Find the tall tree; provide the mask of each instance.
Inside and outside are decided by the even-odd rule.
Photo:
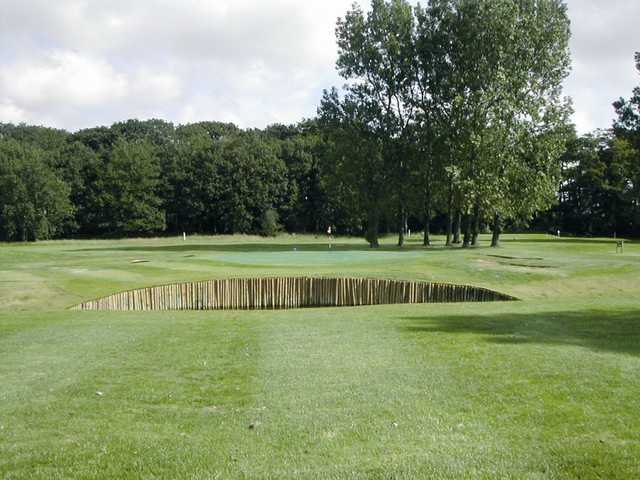
[[[410,162],[415,156],[409,130],[413,119],[413,105],[414,71],[413,65],[414,49],[414,19],[412,7],[406,0],[373,0],[370,11],[366,15],[356,3],[343,19],[339,19],[336,31],[338,50],[337,66],[340,74],[350,82],[346,86],[352,97],[363,103],[371,118],[369,129],[376,135],[382,148],[382,154],[393,185],[391,200],[396,207],[399,233],[398,244],[402,247],[410,192],[409,186]]]
[[[461,205],[464,215],[464,246],[470,245],[484,211],[495,216],[511,214],[505,210],[511,200],[508,189],[499,188],[500,180],[524,171],[519,165],[527,155],[514,149],[514,138],[522,136],[522,132],[528,132],[532,138],[549,138],[548,132],[560,132],[568,108],[561,96],[561,86],[569,68],[569,54],[568,50],[569,24],[564,3],[558,0],[524,0],[516,2],[509,0],[432,0],[426,9],[418,9],[418,50],[421,68],[426,71],[417,77],[430,80],[427,99],[442,135],[447,139],[450,150],[450,170],[459,172],[458,186],[462,192]],[[550,142],[548,152],[537,157],[557,164],[558,158],[556,143]],[[544,187],[536,199],[547,199],[554,194]],[[547,203],[531,199],[532,210],[543,208]]]

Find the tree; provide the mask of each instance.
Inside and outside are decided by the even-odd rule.
[[[210,201],[208,191],[217,190],[218,186],[209,187],[208,184],[215,182],[217,178],[210,172],[215,172],[215,168],[209,165],[216,162],[215,142],[208,130],[199,124],[182,125],[176,129],[172,155],[167,157],[162,167],[162,181],[163,203],[166,210],[167,225],[169,230],[175,232],[216,232],[213,228],[208,227],[206,217]]]
[[[564,3],[556,0],[524,0],[517,2],[509,0],[432,0],[426,9],[418,9],[418,57],[421,70],[418,74],[425,100],[420,102],[428,107],[441,135],[449,148],[448,170],[458,172],[457,187],[461,192],[461,206],[464,216],[464,246],[470,245],[477,234],[484,211],[492,212],[497,223],[499,216],[515,214],[507,209],[513,199],[503,179],[520,177],[528,170],[522,166],[530,152],[520,152],[516,146],[525,131],[533,139],[556,139],[550,132],[561,132],[568,108],[561,96],[561,87],[570,64],[568,50],[569,24]],[[546,152],[537,152],[538,164],[542,160],[558,164],[557,142],[550,140]],[[543,208],[552,193],[543,182],[542,187],[530,204],[532,210]],[[552,171],[548,165],[538,170]],[[450,201],[450,219],[453,205]]]
[[[369,109],[355,93],[348,94],[341,99],[336,89],[324,92],[319,111],[320,118],[330,150],[325,167],[328,177],[330,195],[341,197],[345,203],[350,203],[352,211],[365,218],[366,230],[365,237],[371,247],[376,249],[379,245],[378,237],[380,221],[385,212],[385,201],[388,197],[390,186],[389,175],[385,167],[382,143],[373,127]]]
[[[62,180],[58,178],[44,160],[44,152],[38,148],[27,145],[22,145],[13,139],[5,140],[0,139],[0,237],[4,240],[32,241],[53,238],[61,232],[65,223],[72,216],[73,208],[69,200],[69,189]]]
[[[614,123],[613,128],[616,138],[614,145],[614,154],[615,158],[626,164],[626,174],[628,191],[627,195],[631,210],[629,219],[632,224],[632,231],[634,235],[640,235],[640,86],[633,88],[632,96],[627,100],[621,98],[613,104],[618,117]],[[636,52],[635,57],[636,70],[640,73],[640,52]]]
[[[322,231],[322,225],[326,223],[328,214],[326,207],[327,198],[323,183],[320,163],[321,153],[321,137],[314,123],[309,122],[295,127],[274,126],[268,127],[266,133],[269,139],[273,141],[277,156],[285,163],[289,190],[288,201],[281,205],[279,217],[283,220],[285,228],[290,232]]]
[[[165,213],[161,207],[162,201],[157,191],[159,185],[160,167],[154,147],[148,142],[132,143],[119,138],[114,145],[102,177],[98,181],[100,194],[95,207],[101,212],[99,227],[104,233],[119,235],[148,234],[163,231],[165,227]]]
[[[220,188],[215,194],[219,198],[216,222],[220,223],[224,232],[257,233],[262,230],[263,222],[268,211],[273,209],[277,210],[285,203],[289,202],[290,190],[286,177],[286,166],[282,160],[277,157],[276,152],[257,132],[248,132],[222,139],[218,145],[220,158],[216,173],[220,180]]]
[[[93,205],[93,199],[100,193],[96,191],[96,181],[102,173],[102,163],[97,154],[91,149],[78,141],[74,141],[70,138],[60,149],[48,158],[48,162],[58,176],[66,185],[69,189],[69,198],[74,207],[74,215],[64,227],[63,235],[68,236],[78,232],[86,234],[95,232]]]
[[[22,145],[26,145],[37,148],[50,155],[64,147],[70,135],[69,133],[63,130],[39,126],[27,125],[23,123],[18,125],[0,123],[0,138],[10,138],[15,140]]]
[[[613,103],[614,108],[618,117],[615,121],[613,126],[614,132],[617,137],[626,138],[632,145],[635,149],[640,149],[640,86],[633,88],[632,95],[628,101],[622,98]],[[640,74],[640,52],[636,52],[635,57],[635,63],[636,69]]]
[[[118,138],[118,133],[107,127],[94,127],[96,128],[83,129],[78,131],[73,134],[73,140],[77,141],[90,148],[104,159],[108,157],[109,153],[112,149]]]
[[[368,130],[375,135],[379,143],[386,168],[390,172],[389,179],[393,184],[392,195],[391,201],[396,205],[399,235],[398,244],[402,247],[408,206],[410,162],[414,155],[410,133],[410,126],[413,119],[413,106],[411,99],[413,94],[414,20],[412,6],[405,0],[373,0],[370,11],[366,14],[355,4],[343,19],[339,19],[336,30],[338,49],[337,67],[342,77],[351,82],[345,87],[351,93],[351,100],[361,103],[369,118]]]
[[[634,174],[634,166],[638,164],[638,153],[625,138],[619,138],[611,131],[598,131],[579,137],[574,136],[567,144],[562,159],[562,181],[560,186],[558,206],[537,219],[537,224],[554,230],[558,228],[564,232],[583,235],[634,235],[638,226],[637,219],[637,178]]]

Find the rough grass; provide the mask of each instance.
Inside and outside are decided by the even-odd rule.
[[[640,247],[630,242],[619,256],[611,240],[555,240],[546,236],[506,236],[501,249],[446,250],[439,245],[426,251],[417,242],[400,251],[389,242],[379,251],[370,251],[357,240],[337,239],[330,252],[322,237],[280,237],[269,241],[248,237],[55,242],[0,246],[0,478],[381,478],[639,478],[640,465]],[[490,288],[524,299],[513,303],[414,305],[243,312],[71,312],[65,307],[114,291],[169,282],[255,274],[300,275],[309,274],[364,276],[469,283]]]

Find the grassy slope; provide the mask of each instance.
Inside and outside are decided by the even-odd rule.
[[[338,240],[330,252],[322,239],[285,237],[267,241],[248,237],[54,242],[0,247],[0,477],[13,478],[157,478],[585,478],[634,478],[640,476],[640,245],[628,244],[624,255],[616,255],[612,241],[553,240],[545,236],[506,236],[502,249],[424,250],[415,242],[400,252],[390,243],[374,253],[356,240]],[[177,312],[133,313],[71,312],[65,308],[82,300],[133,287],[215,277],[283,274],[353,275],[460,282],[485,286],[520,297],[522,302],[487,304],[415,305],[263,312]]]

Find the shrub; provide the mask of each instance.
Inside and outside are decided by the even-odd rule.
[[[270,209],[265,210],[262,217],[260,229],[259,233],[263,236],[275,236],[280,231],[281,227],[278,214],[276,210],[272,208],[268,208]]]

